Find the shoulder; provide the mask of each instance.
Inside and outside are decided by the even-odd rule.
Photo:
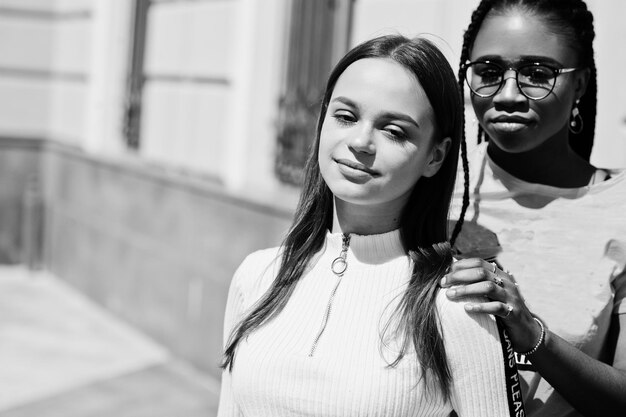
[[[280,247],[276,247],[256,251],[246,256],[235,272],[231,283],[231,287],[235,287],[238,292],[256,299],[271,285],[277,273],[280,266],[280,256],[282,252]]]
[[[276,261],[280,255],[280,247],[274,247],[272,248],[262,249],[251,253],[246,256],[240,265],[238,269],[243,269],[256,268],[260,266],[268,266]]]
[[[471,343],[469,339],[476,339],[486,343],[497,342],[499,345],[499,336],[494,316],[483,314],[476,314],[470,313],[465,310],[466,303],[480,303],[481,299],[470,297],[460,300],[450,300],[445,294],[445,288],[438,292],[436,303],[438,313],[446,345],[454,345],[459,338],[463,341],[461,345]]]
[[[495,318],[491,315],[465,312],[464,306],[469,302],[479,302],[479,300],[470,298],[462,301],[454,301],[447,299],[444,291],[440,291],[437,300],[437,304],[440,316],[441,329],[446,356],[452,373],[453,380],[475,379],[492,386],[494,380],[504,381],[504,362],[503,345]],[[489,379],[490,383],[484,382]]]
[[[475,301],[475,297],[469,297],[457,300],[451,300],[446,295],[446,288],[440,288],[437,295],[436,302],[437,309],[442,319],[445,317],[459,318],[467,321],[471,317],[465,310],[465,305],[471,301]],[[457,260],[455,256],[455,263]]]
[[[624,207],[626,204],[626,170],[610,170],[610,177],[603,181],[590,185],[588,194],[595,205],[601,206],[605,213],[610,213],[621,218],[625,218],[625,212]]]

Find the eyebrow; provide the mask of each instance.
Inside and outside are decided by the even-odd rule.
[[[501,56],[497,55],[483,55],[472,61],[493,61],[506,64],[506,65],[515,64],[540,63],[548,63],[561,67],[565,66],[558,61],[552,58],[546,56],[532,55],[522,55],[519,59],[512,61],[504,60]]]
[[[382,117],[388,119],[400,120],[415,125],[418,129],[420,126],[415,119],[406,114],[402,113],[388,111],[381,114]],[[360,108],[357,103],[350,99],[343,96],[339,96],[334,98],[331,102],[339,102],[356,109]]]

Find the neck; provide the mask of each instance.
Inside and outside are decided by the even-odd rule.
[[[352,233],[363,235],[382,234],[399,228],[402,208],[406,202],[406,198],[404,197],[392,202],[375,205],[361,205],[349,203],[335,197],[334,202],[333,224],[332,229],[332,233]]]
[[[565,129],[535,148],[525,152],[517,153],[511,153],[504,151],[497,146],[494,141],[490,141],[487,150],[490,158],[500,167],[515,177],[528,182],[541,184],[564,188],[575,188],[588,185],[595,171],[595,167],[578,155],[569,147],[567,126]]]

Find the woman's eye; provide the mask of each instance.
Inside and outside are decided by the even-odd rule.
[[[521,75],[526,78],[533,83],[543,83],[552,81],[554,77],[554,71],[549,67],[541,65],[537,65],[533,66],[519,69]]]
[[[387,126],[384,128],[384,132],[390,137],[393,139],[398,140],[405,140],[407,139],[407,135],[403,129],[396,127],[398,126]]]
[[[484,68],[486,69],[479,70],[476,72],[478,76],[489,79],[494,78],[498,78],[501,74],[503,72],[496,69],[490,68]]]
[[[332,115],[332,116],[339,124],[346,125],[353,123],[357,120],[356,119],[353,114],[349,112],[341,111],[342,112],[337,112]]]
[[[531,74],[531,78],[536,80],[543,81],[548,80],[552,78],[552,72],[546,69],[534,69]]]

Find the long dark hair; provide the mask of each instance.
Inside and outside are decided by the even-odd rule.
[[[597,75],[594,56],[593,42],[595,34],[592,14],[583,0],[482,0],[472,14],[471,21],[464,35],[458,78],[459,85],[462,93],[464,88],[464,73],[463,64],[468,60],[471,49],[485,17],[490,13],[501,13],[509,9],[516,8],[534,13],[537,17],[542,19],[558,34],[563,37],[568,46],[576,51],[578,60],[577,66],[590,68],[590,77],[585,94],[581,97],[578,107],[584,122],[584,130],[578,134],[570,132],[569,145],[580,156],[589,161],[594,141],[597,105]],[[479,126],[478,137],[478,143],[485,136],[483,129]]]
[[[293,223],[283,243],[280,268],[273,284],[231,333],[225,351],[222,367],[232,370],[236,349],[241,340],[282,311],[309,261],[322,248],[327,230],[332,227],[333,195],[323,179],[318,164],[320,134],[330,99],[337,81],[346,68],[356,61],[367,58],[385,58],[393,60],[412,72],[419,81],[429,100],[435,115],[435,142],[451,137],[451,144],[447,155],[438,172],[431,177],[423,177],[418,180],[401,215],[400,226],[401,240],[414,265],[407,289],[403,295],[398,309],[405,343],[395,364],[404,356],[411,343],[415,348],[425,379],[432,373],[446,398],[450,392],[450,373],[447,363],[435,305],[439,278],[445,273],[452,261],[452,253],[447,238],[448,211],[454,186],[462,128],[462,102],[454,73],[445,57],[431,42],[423,38],[410,39],[397,35],[388,35],[367,41],[355,47],[340,60],[330,74],[321,106],[317,127],[316,139],[306,166],[304,185]]]

